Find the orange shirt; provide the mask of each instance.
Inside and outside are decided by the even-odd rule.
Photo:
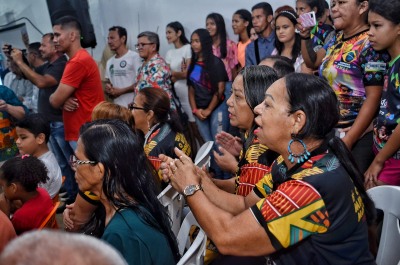
[[[238,60],[239,62],[241,67],[244,67],[245,65],[245,50],[247,46],[251,41],[250,39],[245,43],[243,43],[239,41],[238,44]]]
[[[0,210],[0,253],[1,253],[3,249],[9,241],[16,237],[16,234],[12,224],[9,218]]]

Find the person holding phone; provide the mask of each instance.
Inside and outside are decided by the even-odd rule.
[[[332,17],[338,33],[322,48],[315,52],[310,33],[312,29],[300,27],[300,35],[302,39],[301,47],[304,60],[308,67],[315,69],[319,68],[319,75],[326,78],[338,97],[340,105],[340,119],[336,127],[337,133],[352,152],[360,170],[365,172],[374,158],[374,154],[372,150],[372,122],[377,112],[382,92],[383,80],[383,75],[386,69],[386,64],[390,58],[386,52],[376,52],[370,44],[368,34],[369,27],[367,20],[369,6],[368,1],[355,0],[343,1],[333,0],[331,5]]]
[[[295,72],[300,72],[310,74],[312,73],[312,70],[308,68],[305,64],[301,54],[301,40],[299,34],[295,32],[295,28],[297,24],[297,15],[293,9],[291,10],[284,10],[277,14],[275,21],[275,32],[276,36],[275,43],[275,49],[272,53],[272,55],[278,55],[286,57],[290,59],[295,69]]]
[[[326,1],[324,0],[296,0],[296,11],[299,16],[309,13],[314,12],[314,18],[318,21],[311,26],[313,27],[310,33],[311,41],[312,39],[313,46],[316,51],[321,48],[334,36],[335,32],[334,27],[330,24],[329,17],[329,7],[326,13],[325,5]]]

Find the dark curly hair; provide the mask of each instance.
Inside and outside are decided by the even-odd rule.
[[[0,178],[4,179],[7,183],[8,186],[12,183],[20,183],[23,188],[28,192],[35,191],[39,183],[46,183],[48,179],[47,170],[45,166],[42,161],[35,157],[31,156],[23,155],[25,156],[14,157],[8,160],[1,166],[0,171]]]

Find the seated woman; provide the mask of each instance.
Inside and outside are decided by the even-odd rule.
[[[186,155],[190,156],[191,152],[191,148],[182,132],[182,129],[179,123],[179,119],[174,111],[170,111],[170,99],[168,95],[165,91],[158,89],[149,87],[139,90],[133,102],[128,107],[132,112],[136,130],[139,131],[145,135],[143,147],[146,155],[156,170],[158,171],[161,163],[160,159],[158,157],[159,154],[165,154],[172,157],[176,157],[173,150],[176,146],[183,151]],[[160,180],[162,179],[161,172],[159,172]]]
[[[131,128],[134,128],[134,123],[132,115],[128,108],[125,107],[111,102],[105,101],[103,101],[96,105],[92,112],[92,116],[91,117],[92,121],[98,120],[101,119],[119,119],[126,122]]]
[[[143,151],[139,137],[123,122],[119,120],[99,120],[82,127],[74,159],[71,163],[76,172],[76,179],[80,190],[90,191],[99,198],[101,205],[96,211],[91,220],[92,231],[118,250],[129,264],[176,264],[179,258],[176,240],[171,230],[167,213],[157,198],[158,191],[155,174]]]
[[[265,174],[269,172],[269,167],[277,156],[276,153],[268,149],[267,146],[260,144],[254,132],[257,126],[254,120],[255,116],[254,112],[254,108],[263,101],[266,89],[278,78],[275,72],[272,68],[265,66],[252,66],[243,68],[235,79],[232,86],[232,93],[227,102],[230,121],[231,125],[237,127],[243,131],[244,135],[244,139],[238,162],[233,155],[222,147],[218,148],[222,155],[214,151],[214,157],[218,165],[221,169],[236,175],[235,177],[228,180],[223,180],[213,179],[214,183],[220,188],[232,193],[244,196],[251,192],[254,186]]]
[[[174,188],[186,196],[186,200],[200,225],[214,242],[222,254],[255,256],[269,255],[268,259],[278,264],[375,264],[374,257],[369,253],[367,225],[373,219],[374,207],[363,186],[362,176],[344,143],[334,135],[333,130],[339,119],[338,99],[327,82],[315,76],[295,73],[278,80],[267,89],[264,102],[255,108],[257,128],[255,132],[260,142],[280,154],[271,167],[271,172],[263,178],[246,198],[222,192],[216,192],[211,181],[202,170],[195,167],[189,158],[176,148],[176,154],[181,158],[173,160],[161,155],[164,180],[170,180]]]
[[[27,231],[39,228],[42,223],[50,213],[54,206],[49,194],[45,189],[37,187],[39,183],[45,183],[48,179],[46,167],[39,159],[28,155],[24,155],[20,157],[15,157],[8,160],[0,167],[0,186],[4,192],[0,200],[5,200],[10,203],[16,200],[20,200],[23,204],[19,209],[15,211],[11,219],[13,225],[15,230],[18,235]],[[6,209],[1,209],[6,215],[10,216],[10,208],[4,208]],[[6,204],[1,205],[6,206]]]

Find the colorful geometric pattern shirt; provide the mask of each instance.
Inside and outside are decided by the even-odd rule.
[[[328,40],[327,38],[332,35],[333,31],[334,31],[334,27],[330,25],[326,24],[318,24],[311,30],[310,35],[311,33],[311,39],[314,50],[320,48],[321,48],[325,45]]]
[[[138,73],[136,79],[136,94],[140,90],[147,87],[161,88],[168,94],[170,98],[172,98],[171,83],[171,72],[170,68],[163,58],[159,54],[155,54],[147,63],[145,63],[138,69]],[[171,109],[176,109],[175,105],[173,101],[171,101]]]
[[[164,154],[168,156],[173,158],[177,158],[174,149],[176,147],[184,152],[189,157],[191,153],[191,148],[186,139],[184,135],[181,133],[174,132],[171,128],[167,123],[157,125],[150,130],[149,135],[145,140],[144,147],[144,151],[147,157],[150,161],[153,166],[157,171],[159,175],[160,179],[162,179],[162,173],[160,169],[161,161],[158,156],[160,154]]]
[[[374,142],[375,146],[378,150],[382,149],[399,123],[400,123],[400,77],[399,79],[400,71],[400,55],[392,60],[389,65],[389,68],[385,77],[384,84],[379,113],[374,123]],[[400,159],[400,149],[392,157],[396,159]]]
[[[238,168],[235,175],[236,175],[235,183],[236,185],[236,195],[246,196],[252,191],[256,183],[266,175],[270,170],[270,166],[275,157],[269,157],[271,152],[268,151],[268,147],[259,143],[257,137],[254,137],[253,141],[247,148],[243,148],[240,153],[239,158]],[[248,138],[245,136],[244,142],[246,142]]]
[[[250,209],[259,223],[264,228],[277,252],[270,256],[277,264],[374,264],[374,260],[368,249],[367,226],[364,215],[364,207],[361,198],[350,177],[335,155],[329,151],[325,151],[311,157],[307,162],[288,170],[281,156],[277,159],[271,167],[271,173],[267,174],[254,188],[255,193],[262,199]]]
[[[343,128],[351,126],[354,121],[357,117],[361,107],[366,97],[365,87],[370,86],[383,86],[383,78],[386,68],[386,63],[390,61],[390,56],[386,53],[380,53],[375,51],[370,44],[368,38],[368,31],[364,31],[352,37],[345,39],[342,32],[333,37],[324,47],[326,53],[319,70],[319,74],[326,78],[338,97],[340,105],[340,119],[338,127]]]

